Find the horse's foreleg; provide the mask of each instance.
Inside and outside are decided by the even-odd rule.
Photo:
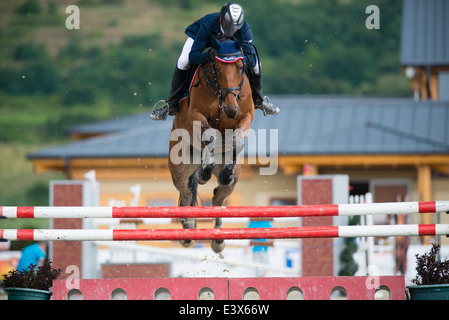
[[[196,171],[196,179],[199,184],[203,184],[207,183],[210,179],[215,165],[215,158],[214,153],[215,145],[218,141],[217,130],[209,128],[203,135],[203,140],[206,144],[203,149],[202,154],[202,160],[200,168]]]
[[[214,167],[214,163],[215,161],[213,151],[210,147],[205,147],[203,150],[202,161],[201,165],[196,172],[196,179],[199,184],[203,184],[207,183],[210,179],[211,178]]]
[[[232,137],[232,147],[226,150],[224,158],[224,165],[218,176],[218,184],[221,186],[226,187],[234,183],[235,174],[234,174],[239,154],[244,148],[244,134],[242,130],[235,130]]]
[[[233,180],[231,184],[225,186],[220,184],[214,190],[212,201],[212,205],[215,206],[223,206],[225,201],[229,195],[231,195],[234,189],[239,177],[241,168],[240,164],[237,164],[234,169],[233,174]],[[223,168],[217,175],[216,171],[216,174],[219,178],[220,174],[223,172]]]

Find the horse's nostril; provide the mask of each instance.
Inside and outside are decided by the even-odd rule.
[[[236,115],[238,111],[238,106],[232,107],[224,106],[224,111],[227,117],[232,119],[235,118]]]

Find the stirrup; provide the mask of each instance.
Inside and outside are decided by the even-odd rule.
[[[275,115],[279,113],[280,111],[280,109],[278,107],[271,103],[267,95],[263,99],[262,105],[262,109],[264,116],[271,115]]]
[[[163,121],[167,119],[169,111],[169,107],[165,100],[160,100],[154,105],[151,115],[150,113],[150,118],[153,120],[161,120]],[[159,108],[156,108],[158,104],[164,103],[163,104],[165,105]]]

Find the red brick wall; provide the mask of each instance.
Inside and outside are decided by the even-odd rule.
[[[66,267],[70,265],[74,265],[78,267],[81,273],[81,264],[82,246],[81,241],[53,241],[52,246],[52,261],[55,268],[61,268],[63,271],[59,279],[66,279],[70,274],[65,273]],[[52,206],[83,206],[83,184],[52,184],[53,201]],[[82,229],[82,219],[64,219],[53,219],[53,229]]]
[[[302,276],[333,276],[333,238],[325,238],[321,239],[302,239]],[[301,204],[306,205],[310,205],[331,204],[333,199],[332,179],[303,179],[301,182]],[[308,217],[302,219],[302,225],[306,227],[309,226],[331,226],[333,221],[332,217]]]

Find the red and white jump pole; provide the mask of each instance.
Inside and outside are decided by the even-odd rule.
[[[241,218],[264,217],[268,218],[277,217],[293,217],[371,215],[428,213],[449,212],[449,201],[433,201],[431,202],[405,202],[358,204],[312,205],[280,206],[232,206],[186,207],[20,207],[0,206],[0,217],[13,218],[194,218]]]
[[[0,238],[8,240],[59,241],[121,241],[144,240],[154,241],[161,240],[213,240],[236,239],[280,239],[303,238],[331,238],[391,236],[416,236],[449,235],[449,224],[443,224],[417,225],[392,225],[360,226],[334,226],[312,227],[270,228],[227,228],[205,229],[151,229],[109,230],[102,229],[98,230],[80,229],[76,230],[72,229],[0,229]]]

